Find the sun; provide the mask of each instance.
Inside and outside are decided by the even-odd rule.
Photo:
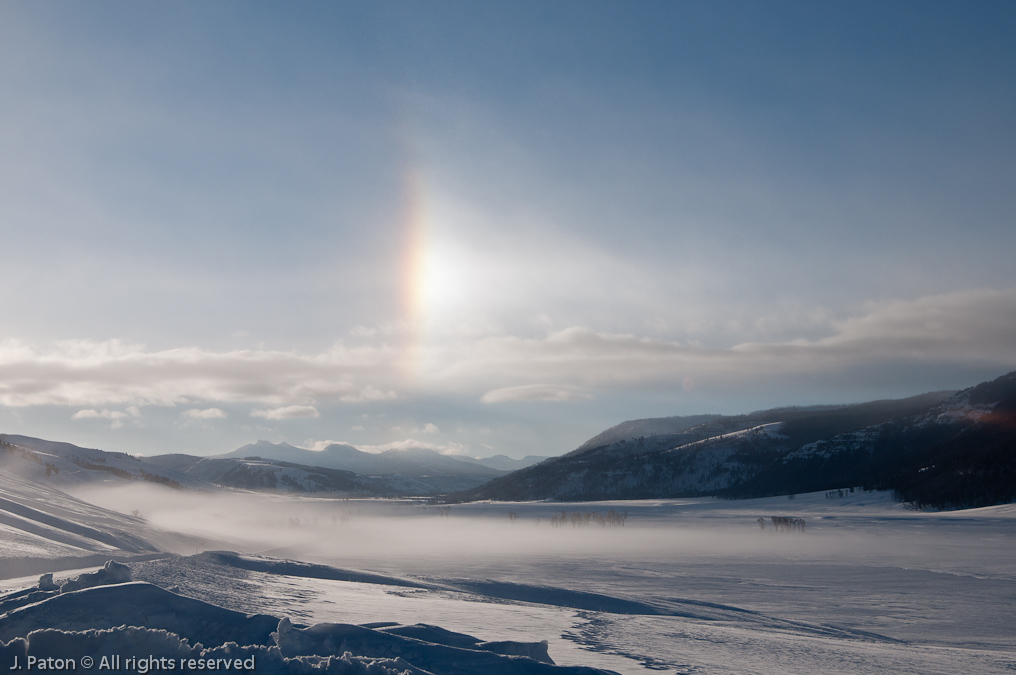
[[[415,175],[411,183],[411,210],[407,218],[407,234],[408,250],[406,272],[406,320],[421,337],[447,327],[449,323],[467,321],[470,310],[482,293],[484,273],[476,257],[456,233],[462,229],[461,217],[456,217],[455,211],[447,201],[429,192],[422,176]]]

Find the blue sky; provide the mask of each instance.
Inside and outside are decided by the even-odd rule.
[[[1016,189],[1016,45],[1016,12],[1009,3],[459,3],[455,2],[78,4],[0,3],[0,241],[5,252],[0,300],[0,424],[3,430],[135,453],[222,453],[259,437],[313,448],[338,439],[373,449],[417,444],[476,455],[558,454],[622,419],[895,397],[969,385],[1016,368]]]

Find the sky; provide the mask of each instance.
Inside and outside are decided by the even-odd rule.
[[[624,419],[708,413],[739,413],[779,406],[855,402],[967,387],[1016,369],[1016,40],[1016,6],[1007,2],[410,2],[97,2],[1,2],[0,12],[0,430],[134,454],[220,454],[260,439],[318,449],[341,440],[371,451],[418,446],[473,456],[560,455]]]

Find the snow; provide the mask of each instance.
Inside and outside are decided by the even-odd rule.
[[[294,626],[288,618],[244,614],[188,598],[147,583],[128,582],[50,594],[43,599],[6,612],[0,620],[0,643],[7,642],[6,651],[17,653],[21,646],[24,660],[30,655],[76,660],[88,655],[108,654],[112,645],[123,642],[127,625],[136,630],[128,635],[129,648],[145,647],[144,655],[164,659],[210,658],[203,646],[222,646],[230,659],[245,659],[253,655],[277,661],[276,667],[283,666],[286,659],[304,660],[308,657],[337,657],[352,652],[357,658],[394,664],[399,672],[416,671],[412,664],[421,665],[426,671],[470,675],[479,673],[593,675],[592,669],[561,669],[553,667],[544,642],[531,644],[501,640],[488,642],[428,625],[371,627],[340,623],[319,623],[309,627]],[[105,568],[116,569],[115,562]]]
[[[544,653],[558,665],[607,669],[620,673],[1011,673],[1016,667],[1016,566],[1016,504],[949,513],[913,511],[881,492],[844,491],[741,501],[694,499],[585,503],[478,503],[438,507],[415,501],[333,500],[273,495],[103,491],[99,506],[71,503],[81,526],[95,529],[115,519],[107,509],[137,505],[149,519],[134,526],[173,528],[183,535],[200,536],[207,547],[237,550],[127,562],[135,581],[60,593],[16,607],[40,596],[27,588],[38,580],[9,580],[0,602],[0,640],[30,636],[31,649],[94,649],[101,644],[160,645],[178,655],[222,654],[227,640],[254,645],[228,648],[238,655],[257,655],[260,672],[476,672],[559,672],[539,659]],[[628,511],[625,527],[551,526],[559,513],[603,513]],[[774,515],[807,520],[805,534],[760,529],[756,520]]]
[[[674,434],[684,432],[695,426],[717,420],[720,415],[694,415],[696,416],[639,419],[620,423],[600,433],[579,446],[578,450],[613,444],[642,437]]]
[[[773,422],[760,425],[723,434],[716,435],[704,440],[694,442],[679,446],[674,449],[686,448],[704,445],[723,440],[737,440],[745,438],[758,438],[760,437],[782,439],[787,437],[779,433],[783,425],[783,422]]]
[[[838,453],[870,448],[870,442],[876,438],[885,425],[877,425],[837,435],[829,438],[807,444],[788,454],[783,459],[783,463],[787,463],[792,460],[816,457],[829,458]]]
[[[993,412],[997,402],[974,404],[969,401],[972,390],[964,390],[951,397],[941,404],[933,408],[918,422],[916,426],[925,426],[933,424],[945,424],[968,421],[976,422]]]
[[[137,517],[125,515],[72,496],[45,482],[31,480],[15,472],[0,471],[0,564],[13,569],[19,561],[34,559],[85,558],[101,554],[108,556],[133,556],[165,551],[193,550],[191,538],[154,527]],[[149,484],[144,491],[152,495],[174,491]],[[101,492],[111,490],[103,483],[97,490]]]

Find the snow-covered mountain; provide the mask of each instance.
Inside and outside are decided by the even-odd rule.
[[[6,472],[63,489],[71,489],[99,484],[118,485],[147,482],[177,489],[214,490],[224,488],[278,492],[323,493],[346,497],[377,497],[426,496],[473,488],[505,472],[451,459],[432,451],[404,451],[402,460],[388,456],[377,462],[360,462],[360,468],[389,468],[388,472],[365,476],[353,471],[250,456],[242,448],[233,454],[244,456],[210,458],[181,454],[141,457],[12,434],[0,436],[0,458]],[[282,444],[261,443],[244,447],[274,450],[273,454],[313,460],[319,457],[334,459],[338,455],[377,457],[348,446],[333,446],[333,453],[318,453]]]
[[[202,481],[224,487],[261,491],[308,493],[335,493],[351,497],[392,497],[407,493],[391,489],[385,482],[366,477],[347,471],[253,458],[246,459],[204,458],[182,455],[143,458],[144,464],[161,464],[163,457],[169,457],[168,463],[181,469],[186,475]],[[420,494],[428,494],[432,491],[421,488]]]
[[[490,457],[474,458],[466,456],[456,456],[457,460],[478,464],[501,471],[509,472],[528,467],[550,458],[546,456],[528,455],[521,459],[514,459],[502,454]]]
[[[433,495],[470,489],[520,466],[527,466],[544,458],[532,457],[521,460],[494,457],[492,463],[506,465],[504,469],[488,466],[488,461],[442,454],[427,448],[414,447],[388,450],[381,453],[367,453],[347,444],[332,444],[318,452],[287,444],[260,440],[225,454],[207,458],[177,454],[164,455],[142,458],[144,463],[182,473],[195,479],[230,487],[305,492],[341,492],[362,496],[408,496]]]
[[[899,498],[917,505],[944,508],[983,506],[1016,501],[1016,371],[996,379],[959,392],[927,410],[805,444],[783,456],[743,486],[731,492],[731,496],[744,497],[772,491],[801,491],[821,481],[828,484],[833,477],[845,479],[843,483],[893,490]]]
[[[987,425],[1007,389],[997,383],[1016,378],[1014,374],[963,392],[934,392],[910,398],[849,405],[781,408],[737,416],[703,416],[699,418],[667,418],[626,422],[606,430],[570,453],[493,480],[476,489],[455,496],[455,500],[590,500],[706,496],[748,497],[823,490],[846,485],[877,485],[883,489],[898,488],[887,477],[891,460],[875,449],[890,442],[892,434],[908,435],[918,456],[935,439],[977,424]],[[842,453],[864,447],[870,461],[860,462]]]
[[[445,455],[431,449],[419,447],[400,449],[390,449],[380,453],[364,452],[350,445],[338,443],[329,445],[319,452],[300,448],[284,443],[276,443],[260,440],[219,457],[224,458],[245,458],[254,457],[348,471],[367,476],[390,475],[402,475],[416,478],[440,476],[449,477],[467,477],[485,480],[501,475],[505,472],[479,462],[450,455]]]
[[[457,459],[423,448],[392,450],[379,454],[366,453],[346,444],[332,444],[322,451],[313,451],[282,443],[277,444],[262,440],[223,455],[208,457],[174,454],[141,458],[144,464],[178,472],[200,481],[226,487],[287,492],[339,493],[345,496],[382,497],[435,495],[472,488],[506,472],[468,461]]]

